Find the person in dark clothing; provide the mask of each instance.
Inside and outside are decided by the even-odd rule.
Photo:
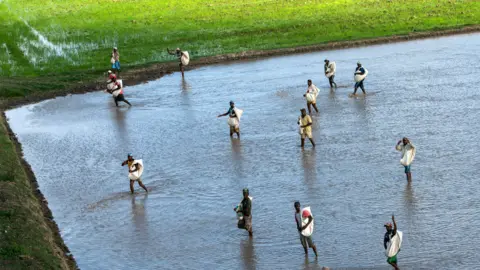
[[[365,79],[365,78],[360,81],[355,83],[353,95],[355,95],[357,91],[358,88],[360,87],[364,95],[366,95],[366,91],[365,91],[363,83]],[[364,75],[366,72],[361,63],[359,61],[357,64],[357,67],[354,74],[357,75]]]
[[[325,74],[329,80],[330,87],[333,88],[335,84],[335,88],[337,88],[337,84],[334,81],[335,74],[336,68],[335,62],[331,62],[327,59],[325,59],[325,61],[324,70]]]
[[[397,234],[397,226],[395,220],[394,215],[392,215],[393,229],[392,228],[392,224],[390,223],[385,224],[386,232],[384,236],[384,247],[386,251],[388,244],[393,237]],[[398,270],[399,269],[397,265],[397,257],[396,255],[388,258],[387,261],[395,270]]]
[[[242,208],[239,210],[235,210],[238,212],[242,212],[243,216],[244,224],[244,229],[248,231],[249,232],[249,236],[252,237],[253,236],[252,225],[251,205],[251,201],[249,197],[249,191],[247,188],[243,189],[243,199],[241,203]]]

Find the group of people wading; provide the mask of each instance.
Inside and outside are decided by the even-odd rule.
[[[314,148],[315,146],[312,133],[312,107],[317,114],[319,111],[316,102],[319,92],[319,88],[314,85],[311,80],[307,80],[307,89],[304,95],[307,102],[308,115],[306,109],[302,108],[297,123],[299,126],[299,132],[301,140],[301,146],[303,149],[305,143],[305,139],[308,138]],[[312,213],[310,207],[301,208],[299,201],[294,201],[294,211],[295,222],[299,235],[300,242],[304,249],[305,254],[308,255],[308,248],[311,248],[317,257],[317,248],[312,238],[314,226],[314,218]],[[385,223],[386,231],[384,237],[384,245],[387,262],[398,270],[397,261],[397,255],[400,250],[402,239],[402,232],[398,231],[396,221],[392,214],[393,227],[391,223]],[[121,100],[130,106],[131,105],[124,97],[122,81],[117,79],[120,71],[120,55],[117,48],[113,48],[111,57],[112,71],[108,71],[107,92],[112,94],[116,107]],[[250,236],[253,237],[252,212],[252,198],[248,189],[246,188],[242,190],[243,196],[242,201],[233,209],[237,213],[238,223],[238,228],[247,230]],[[408,183],[412,181],[411,172],[411,164],[415,156],[416,151],[415,147],[408,138],[404,138],[396,144],[395,149],[403,153],[400,162],[404,167]],[[134,193],[134,183],[136,182],[147,192],[149,191],[142,182],[141,177],[143,170],[143,161],[140,159],[134,159],[132,154],[128,154],[127,160],[123,161],[121,165],[128,165],[130,184],[130,192]],[[243,111],[237,108],[234,102],[230,100],[230,108],[224,113],[217,116],[219,117],[228,116],[228,123],[230,130],[230,137],[233,137],[235,133],[240,140],[240,121]],[[354,73],[355,85],[353,95],[355,95],[359,87],[365,95],[364,81],[368,72],[359,61]],[[336,82],[334,81],[336,72],[336,63],[325,58],[324,73],[327,78],[331,88],[337,88]],[[184,76],[184,68],[189,62],[190,57],[188,53],[179,49],[171,50],[167,49],[168,54],[176,56],[179,60],[179,66],[183,78]]]

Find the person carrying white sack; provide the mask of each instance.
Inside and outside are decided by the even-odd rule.
[[[313,106],[313,107],[318,114],[318,109],[316,105],[316,101],[319,91],[319,89],[314,85],[310,79],[307,82],[308,87],[306,92],[303,96],[306,98],[307,102],[307,107],[310,115],[312,114],[311,111],[311,106]]]
[[[397,263],[398,263],[397,256],[400,250],[403,238],[403,233],[397,230],[397,225],[395,221],[394,215],[392,215],[393,229],[391,223],[387,223],[383,226],[386,228],[386,232],[384,236],[384,242],[385,254],[387,258],[387,262],[396,270],[399,270]]]
[[[179,48],[175,48],[177,49],[174,51],[172,49],[172,51],[167,48],[167,52],[171,55],[175,55],[179,60],[180,61],[179,65],[182,75],[183,78],[184,76],[184,66],[187,66],[189,63],[190,59],[189,54],[187,51],[183,51]]]
[[[366,91],[365,91],[363,83],[365,79],[368,74],[368,70],[364,68],[360,62],[357,62],[357,68],[355,69],[354,76],[355,83],[353,95],[355,95],[357,91],[358,88],[360,87],[364,95],[366,95]]]
[[[416,150],[415,146],[410,142],[408,138],[404,137],[403,139],[398,141],[396,146],[396,150],[402,152],[402,157],[400,161],[400,163],[404,166],[405,172],[407,179],[408,182],[412,181],[411,170],[411,164],[415,158]]]
[[[236,108],[234,102],[230,100],[230,107],[228,111],[226,113],[218,115],[217,118],[229,115],[229,117],[227,122],[230,128],[230,137],[233,137],[233,134],[236,133],[238,138],[240,139],[240,129],[239,124],[240,126],[240,120],[243,113],[243,110]]]
[[[330,87],[331,87],[332,89],[334,84],[336,89],[337,88],[337,84],[334,81],[335,74],[336,70],[336,63],[332,61],[332,62],[327,59],[323,60],[325,61],[324,69],[325,75],[329,80]]]
[[[313,241],[312,237],[314,225],[314,221],[313,216],[311,213],[310,207],[306,207],[301,211],[300,201],[296,201],[294,204],[295,212],[295,218],[297,229],[299,233],[300,241],[304,249],[305,255],[308,255],[308,247],[312,248],[314,252],[317,258],[317,250],[316,246]]]
[[[146,187],[142,182],[141,178],[140,178],[143,173],[143,163],[142,159],[136,160],[133,158],[132,154],[128,153],[127,160],[122,162],[122,166],[127,165],[128,165],[129,172],[130,186],[130,190],[133,195],[134,191],[134,187],[133,186],[135,181],[137,181],[140,186],[148,193],[148,191]]]

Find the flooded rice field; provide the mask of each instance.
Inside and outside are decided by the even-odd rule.
[[[26,160],[30,163],[67,245],[76,258],[81,269],[320,269],[322,265],[337,268],[389,269],[383,249],[384,224],[395,214],[399,230],[404,232],[403,245],[398,257],[401,269],[479,269],[476,246],[480,244],[479,162],[480,94],[478,90],[480,63],[480,34],[473,34],[387,45],[288,56],[210,66],[186,72],[184,81],[178,72],[148,83],[125,88],[125,96],[134,106],[116,108],[110,95],[100,92],[62,97],[8,111],[9,123],[21,142]],[[302,152],[296,121],[303,107],[307,78],[320,88],[318,100],[319,114],[313,116],[313,135],[318,147],[312,149],[308,141]],[[317,261],[312,253],[305,259],[295,225],[293,204],[295,200],[311,207],[315,222],[314,238],[319,252]],[[253,238],[249,239],[247,232],[236,228],[236,217],[233,208],[241,200],[243,187],[248,187],[253,198]],[[144,160],[143,183],[151,190],[147,195],[137,184],[135,195],[130,195],[126,168],[120,166],[128,154]],[[394,144],[404,136],[408,136],[418,149],[412,168],[413,181],[408,185]],[[229,139],[227,119],[215,117],[227,111],[231,99],[244,111],[241,124],[242,140]],[[358,60],[370,71],[364,85],[369,95],[364,98],[349,98],[353,88],[353,74]],[[338,90],[331,92],[323,72],[323,61],[326,57],[336,62]]]

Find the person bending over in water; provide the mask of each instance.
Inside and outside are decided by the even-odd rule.
[[[143,170],[142,166],[140,163],[136,163],[135,160],[131,154],[128,154],[127,158],[128,159],[122,162],[122,166],[127,165],[128,165],[129,173],[133,173],[142,169]],[[130,179],[130,190],[133,195],[134,191],[134,182],[137,181],[140,186],[147,192],[148,192],[147,188],[146,187],[142,182],[139,176],[138,179],[134,180]]]
[[[313,241],[312,236],[304,236],[301,232],[308,228],[313,221],[313,217],[310,212],[307,211],[309,210],[304,210],[305,214],[301,212],[300,202],[296,201],[294,204],[295,212],[295,219],[301,243],[304,249],[305,254],[308,255],[308,247],[312,248],[315,254],[315,256],[318,256],[316,246]],[[303,219],[308,219],[308,221],[303,227],[302,223]]]
[[[118,108],[118,102],[121,101],[122,101],[126,103],[130,106],[132,106],[124,97],[123,93],[123,89],[121,85],[117,80],[115,75],[110,77],[112,81],[114,84],[111,90],[107,90],[107,92],[111,93],[113,97],[115,103]]]
[[[364,78],[358,82],[355,83],[353,95],[357,94],[356,93],[358,88],[360,87],[364,95],[366,95],[366,92],[364,88],[363,81],[364,83],[365,78]],[[364,68],[360,62],[357,62],[357,66],[355,71],[354,74],[355,75],[364,75],[366,72]]]
[[[307,100],[307,107],[310,115],[312,114],[311,110],[311,106],[313,106],[313,107],[318,114],[318,109],[316,105],[316,100],[319,90],[312,82],[313,81],[309,80],[307,82],[308,87],[306,93],[304,94],[304,98],[305,96]]]
[[[249,197],[249,191],[247,188],[243,189],[243,199],[241,202],[241,209],[235,211],[242,212],[243,216],[244,224],[244,229],[248,231],[250,237],[254,236],[253,235],[252,224],[252,220],[251,209],[252,205],[251,201]]]
[[[298,123],[300,128],[301,142],[301,146],[303,149],[305,142],[305,138],[308,137],[313,147],[315,147],[315,142],[313,141],[312,134],[312,121],[311,117],[307,114],[305,109],[304,108],[299,111],[301,111],[301,115],[297,123]]]
[[[228,123],[230,127],[230,137],[233,137],[233,134],[236,133],[238,138],[240,138],[240,131],[239,126],[240,122],[238,117],[237,114],[237,110],[233,101],[230,101],[230,107],[228,111],[226,113],[218,115],[217,118],[229,115],[229,119]]]
[[[178,59],[180,63],[179,64],[180,69],[182,74],[182,77],[184,77],[184,66],[181,60],[181,59],[184,54],[184,52],[179,49],[181,48],[176,48],[176,50],[169,50],[167,47],[167,50],[168,54],[173,55],[175,55]]]

